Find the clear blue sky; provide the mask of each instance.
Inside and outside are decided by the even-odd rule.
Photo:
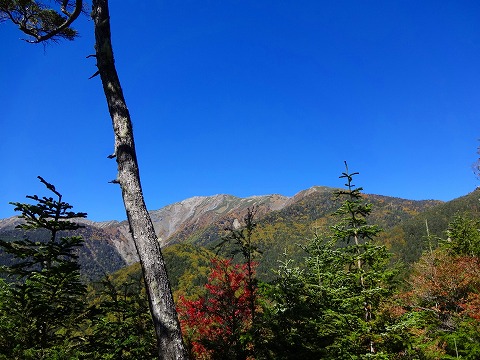
[[[274,193],[290,196],[313,185],[340,186],[344,159],[360,175],[355,182],[368,192],[411,199],[433,199],[448,200],[467,194],[479,184],[472,171],[480,134],[480,1],[294,1],[267,0],[147,1],[111,1],[112,36],[117,68],[132,117],[146,203],[151,211],[192,196],[225,193],[241,197]],[[0,24],[2,51],[0,58],[0,147],[2,171],[0,178],[0,218],[15,215],[9,201],[23,201],[26,194],[47,194],[36,178],[37,174],[55,184],[77,211],[86,211],[93,220],[125,219],[119,186],[107,183],[116,176],[116,161],[105,158],[113,150],[113,133],[99,78],[87,80],[96,70],[94,60],[85,57],[93,52],[93,23],[85,17],[76,24],[81,34],[79,40],[46,46],[26,44],[13,24]]]

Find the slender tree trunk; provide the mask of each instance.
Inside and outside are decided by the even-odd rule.
[[[151,311],[157,336],[160,359],[184,359],[188,358],[183,342],[177,314],[159,242],[155,233],[151,219],[147,211],[141,187],[132,127],[130,116],[125,101],[114,63],[111,39],[108,6],[108,0],[93,0],[93,7],[92,16],[95,28],[96,52],[97,64],[113,125],[115,137],[115,152],[118,168],[118,173],[116,181],[120,184],[124,203],[132,235],[141,263]]]

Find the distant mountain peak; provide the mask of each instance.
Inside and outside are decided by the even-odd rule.
[[[161,246],[177,243],[188,242],[204,245],[217,240],[226,226],[237,228],[241,227],[248,208],[255,206],[257,210],[256,219],[260,221],[266,220],[269,224],[278,221],[286,221],[301,226],[295,230],[307,231],[311,225],[308,221],[316,222],[319,217],[331,214],[336,205],[332,195],[338,189],[324,186],[313,186],[290,197],[278,194],[260,195],[254,195],[243,198],[226,194],[217,194],[209,196],[194,196],[166,206],[160,209],[150,211],[152,221]],[[96,227],[115,247],[118,252],[128,264],[138,261],[136,250],[132,239],[127,221],[110,221],[96,222],[82,218],[80,222],[92,227]],[[413,214],[437,203],[410,201],[375,195],[364,195],[372,199],[378,199],[380,208],[384,202],[393,204],[390,210],[378,214],[387,215],[389,223],[395,223],[410,207]],[[16,217],[5,219],[0,219],[0,233],[2,228],[13,227],[21,221]],[[283,241],[278,236],[273,241]],[[293,241],[293,237],[289,235],[289,241]]]

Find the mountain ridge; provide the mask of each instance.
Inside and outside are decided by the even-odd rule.
[[[310,236],[312,227],[319,224],[326,225],[329,216],[338,206],[333,195],[338,188],[322,186],[312,186],[289,197],[280,194],[258,195],[242,198],[226,194],[219,194],[208,196],[194,196],[149,212],[160,243],[162,247],[183,243],[205,246],[219,241],[225,229],[241,224],[248,208],[256,207],[256,220],[262,233],[267,238],[262,243],[267,247],[276,251],[285,243],[289,244],[289,235],[295,241]],[[111,253],[114,249],[127,265],[135,263],[138,259],[127,221],[110,220],[98,222],[87,219],[78,219],[79,222],[89,227],[88,236],[95,234],[95,240],[105,239]],[[375,202],[373,220],[382,222],[382,226],[390,227],[416,214],[444,202],[437,200],[411,200],[372,194],[365,194],[365,200]],[[4,230],[12,227],[20,221],[16,216],[0,220],[0,236]]]

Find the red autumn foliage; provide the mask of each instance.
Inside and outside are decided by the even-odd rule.
[[[480,260],[478,257],[462,256],[451,256],[443,252],[439,251],[432,254],[424,255],[420,261],[415,265],[411,279],[412,291],[406,295],[416,302],[418,305],[430,308],[437,311],[460,312],[462,308],[467,308],[472,301],[471,317],[478,316],[478,307],[476,314],[474,305],[476,296],[480,290]]]
[[[207,295],[196,300],[189,300],[183,297],[179,298],[177,309],[181,323],[183,335],[190,349],[192,357],[196,359],[229,358],[237,356],[239,352],[245,352],[245,344],[242,344],[242,335],[246,333],[251,325],[251,317],[250,302],[253,295],[249,290],[248,283],[248,271],[247,264],[235,265],[229,260],[213,259],[212,263],[213,267],[209,276],[208,282],[205,286]]]
[[[463,310],[462,313],[478,321],[480,321],[480,286],[477,293],[470,293],[465,302],[461,303],[460,305]]]
[[[398,329],[408,324],[407,334],[411,337],[409,347],[423,354],[428,358],[443,358],[448,355],[458,355],[458,351],[468,352],[472,350],[468,341],[459,343],[448,343],[455,339],[470,339],[473,343],[478,337],[480,314],[480,258],[475,256],[453,255],[446,251],[439,249],[429,253],[425,253],[414,266],[409,280],[410,290],[397,295],[392,303],[386,305],[386,314],[390,317],[390,321],[403,318],[398,324],[403,324]],[[408,316],[415,313],[421,316]]]

